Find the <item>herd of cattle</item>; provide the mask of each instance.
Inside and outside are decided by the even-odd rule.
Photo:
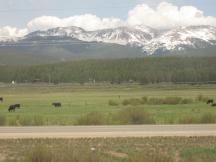
[[[12,104],[14,105],[10,105],[8,109],[9,112],[15,112],[16,109],[20,109],[21,108],[21,104]],[[214,107],[216,107],[216,102],[212,99],[211,99],[207,101],[207,104],[209,104]],[[54,108],[58,108],[62,107],[62,104],[59,102],[55,102],[51,104],[53,105],[52,106],[56,107]],[[4,100],[4,98],[2,97],[0,97],[0,102],[3,102]]]
[[[21,108],[21,104],[12,104],[14,105],[10,105],[8,109],[9,112],[15,112],[16,109],[20,109]],[[54,108],[58,108],[62,107],[62,104],[59,102],[55,102],[51,104],[53,105],[52,106],[56,107]],[[4,98],[2,97],[0,97],[0,102],[3,102],[4,100]]]

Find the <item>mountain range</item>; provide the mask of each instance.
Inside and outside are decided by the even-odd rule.
[[[0,64],[13,64],[22,60],[22,64],[43,63],[47,63],[60,61],[64,61],[69,59],[92,58],[111,58],[134,57],[170,55],[178,54],[179,55],[199,54],[204,55],[216,55],[215,49],[216,47],[216,27],[210,26],[193,26],[173,28],[174,29],[159,30],[144,26],[137,26],[133,27],[127,26],[115,28],[92,31],[87,31],[78,27],[61,27],[45,30],[47,31],[35,31],[21,38],[1,39],[0,42]],[[25,63],[22,58],[28,58]],[[16,58],[16,60],[10,60],[10,58]]]

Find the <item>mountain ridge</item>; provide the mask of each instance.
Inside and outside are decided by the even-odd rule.
[[[73,27],[59,27],[50,29],[43,31],[37,31],[30,33],[22,38],[12,41],[8,40],[6,44],[11,42],[15,44],[18,43],[28,41],[41,41],[43,44],[45,39],[48,43],[52,43],[56,41],[56,43],[61,42],[67,41],[73,43],[81,43],[88,42],[116,44],[127,46],[128,45],[136,47],[140,47],[143,49],[143,53],[145,53],[148,55],[152,55],[157,54],[157,50],[166,51],[180,51],[190,49],[206,48],[207,47],[216,45],[216,27],[202,25],[204,26],[196,26],[180,27],[162,31],[154,29],[149,27],[143,26],[137,26],[133,27],[129,26],[125,26],[114,28],[106,29],[91,31],[87,31],[81,28],[72,26]]]
[[[0,41],[0,64],[38,64],[58,62],[63,62],[69,60],[79,59],[116,58],[129,58],[151,56],[176,56],[174,55],[183,56],[209,56],[216,56],[215,50],[216,48],[216,27],[208,26],[196,26],[182,27],[166,30],[158,30],[145,26],[127,27],[122,27],[92,31],[87,31],[78,27],[61,27],[50,29],[43,31],[35,31],[21,38]]]

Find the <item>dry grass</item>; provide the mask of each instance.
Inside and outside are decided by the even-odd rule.
[[[98,112],[93,112],[89,113],[78,118],[76,122],[76,125],[103,125],[105,122],[104,116],[100,113]]]
[[[0,146],[1,156],[3,152],[5,158],[0,160],[6,162],[12,161],[15,162],[44,162],[42,161],[51,162],[108,162],[212,162],[216,161],[216,137],[155,137],[153,138],[115,138],[113,139],[109,138],[87,139],[89,138],[81,139],[52,139],[6,140],[0,140]]]

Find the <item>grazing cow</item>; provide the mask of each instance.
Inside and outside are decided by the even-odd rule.
[[[213,104],[215,102],[213,101],[215,100],[211,99],[207,101],[207,104]]]
[[[14,106],[19,109],[20,109],[21,105],[19,104],[15,104]]]
[[[215,107],[216,107],[216,103],[213,103],[212,106]]]
[[[53,103],[51,104],[55,107],[61,107],[63,105],[59,102],[55,102],[57,103]]]
[[[16,108],[16,106],[14,105],[10,105],[8,109],[9,112],[13,112],[11,111],[15,112]]]
[[[4,97],[0,97],[0,102],[3,102],[4,99],[2,98]]]

